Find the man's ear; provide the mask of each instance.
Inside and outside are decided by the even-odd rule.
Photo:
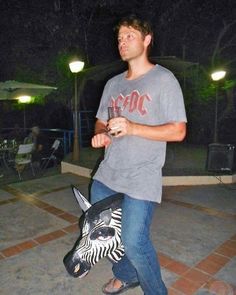
[[[152,36],[149,34],[145,36],[144,41],[145,46],[148,47],[149,45],[150,43],[151,45],[152,40]]]

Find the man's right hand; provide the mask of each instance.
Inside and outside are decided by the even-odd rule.
[[[91,142],[92,146],[92,147],[96,148],[107,147],[111,144],[111,140],[110,136],[106,133],[100,133],[95,135],[94,135]]]

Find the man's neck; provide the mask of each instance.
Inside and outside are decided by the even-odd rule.
[[[154,63],[153,65],[148,59],[142,59],[138,60],[130,61],[128,63],[128,69],[126,77],[126,79],[131,80],[132,80],[136,79],[145,74],[154,67]]]

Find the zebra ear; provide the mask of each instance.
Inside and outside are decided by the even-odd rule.
[[[111,218],[112,209],[111,208],[106,210],[105,210],[100,213],[99,215],[101,220],[104,221],[105,224],[108,225],[110,224]]]
[[[74,195],[76,198],[82,210],[83,211],[85,212],[92,206],[88,201],[80,192],[75,186],[72,186],[72,188]]]

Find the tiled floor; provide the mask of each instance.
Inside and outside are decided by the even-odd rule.
[[[63,257],[72,247],[78,235],[78,229],[77,222],[81,212],[71,192],[71,184],[78,186],[84,195],[88,196],[89,179],[70,174],[57,175],[46,177],[4,186],[0,190],[0,295],[40,295],[101,294],[101,287],[112,275],[109,262],[105,259],[94,266],[88,275],[82,279],[71,278],[65,271],[62,261]],[[164,187],[162,204],[157,208],[151,231],[154,244],[157,250],[162,268],[163,278],[171,295],[195,294],[199,295],[208,294],[231,295],[236,294],[236,185],[213,185],[211,186],[190,186]],[[140,288],[127,291],[127,295],[138,295],[143,294]]]

